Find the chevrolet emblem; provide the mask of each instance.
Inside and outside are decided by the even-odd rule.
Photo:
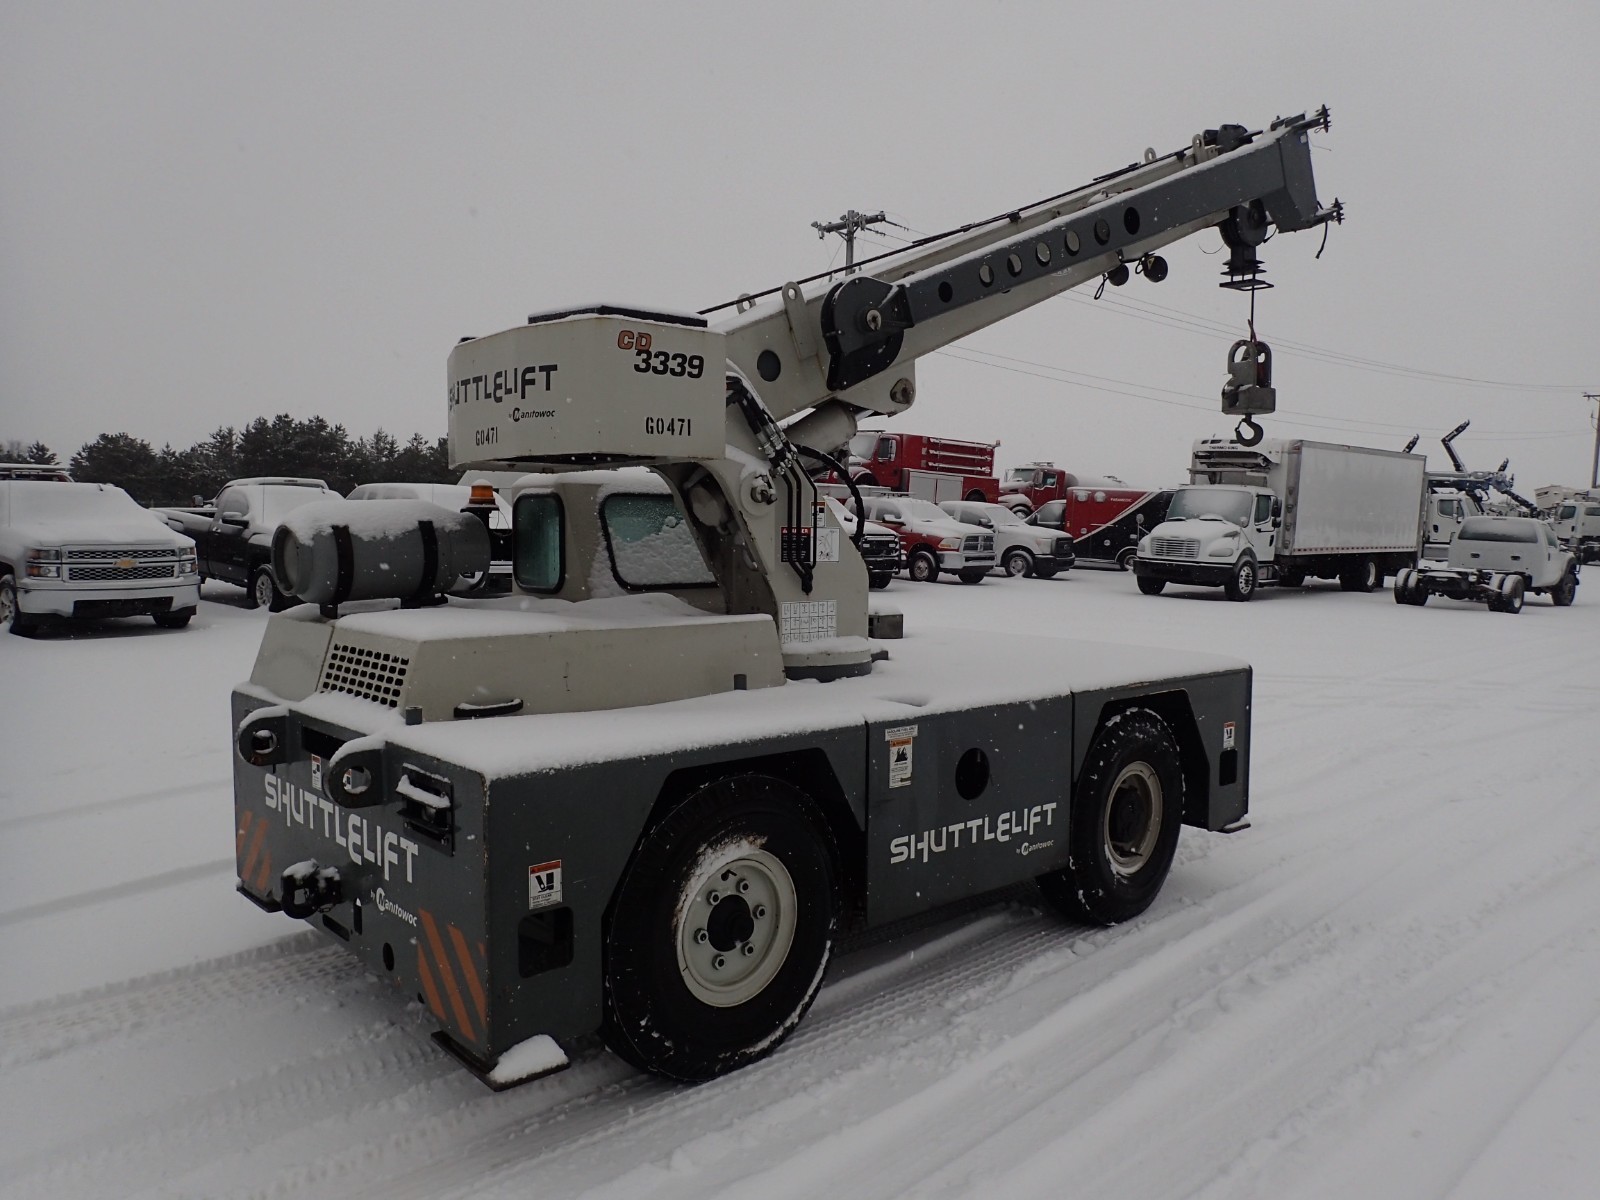
[[[122,558],[116,561],[115,566],[119,569],[132,569],[137,566],[137,561],[133,558]]]

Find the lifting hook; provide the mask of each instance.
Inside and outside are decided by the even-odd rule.
[[[1234,440],[1240,445],[1247,447],[1252,447],[1260,443],[1264,436],[1264,430],[1254,422],[1250,416],[1245,416],[1237,424],[1234,435]]]

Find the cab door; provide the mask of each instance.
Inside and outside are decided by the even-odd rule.
[[[248,544],[250,525],[250,502],[248,493],[243,488],[225,488],[218,498],[216,508],[206,540],[204,573],[214,578],[245,585],[249,582]]]

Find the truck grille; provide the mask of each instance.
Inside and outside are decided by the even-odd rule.
[[[65,576],[68,581],[89,582],[113,582],[173,578],[177,576],[180,551],[172,548],[133,547],[129,548],[69,548],[64,550]]]
[[[318,690],[345,693],[393,708],[397,706],[409,666],[409,658],[345,643],[334,642],[328,653]]]
[[[994,551],[994,540],[993,535],[975,535],[964,538],[963,551],[969,553],[988,554],[992,555]]]
[[[1056,538],[1053,547],[1054,557],[1061,558],[1073,557],[1075,552],[1074,540],[1070,537]]]
[[[899,555],[899,542],[897,537],[869,536],[862,538],[861,553],[864,559],[874,560],[897,559]]]
[[[1153,538],[1151,544],[1152,555],[1157,558],[1176,559],[1197,559],[1199,551],[1199,539],[1167,537],[1169,538]]]
[[[113,565],[79,566],[69,566],[68,579],[75,581],[124,581],[158,579],[172,579],[176,573],[175,564],[154,564],[124,568]]]

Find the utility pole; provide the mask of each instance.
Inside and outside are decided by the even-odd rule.
[[[826,223],[812,222],[813,228],[817,229],[820,239],[831,233],[840,233],[844,238],[846,250],[845,274],[853,273],[854,255],[854,243],[856,234],[870,225],[887,222],[886,212],[880,210],[877,214],[864,214],[852,209],[841,216],[838,221]]]
[[[1600,409],[1597,409],[1596,420],[1595,448],[1591,476],[1591,491],[1600,487]],[[1586,393],[1584,397],[1586,401],[1593,401],[1600,402],[1600,394],[1594,393]]]

